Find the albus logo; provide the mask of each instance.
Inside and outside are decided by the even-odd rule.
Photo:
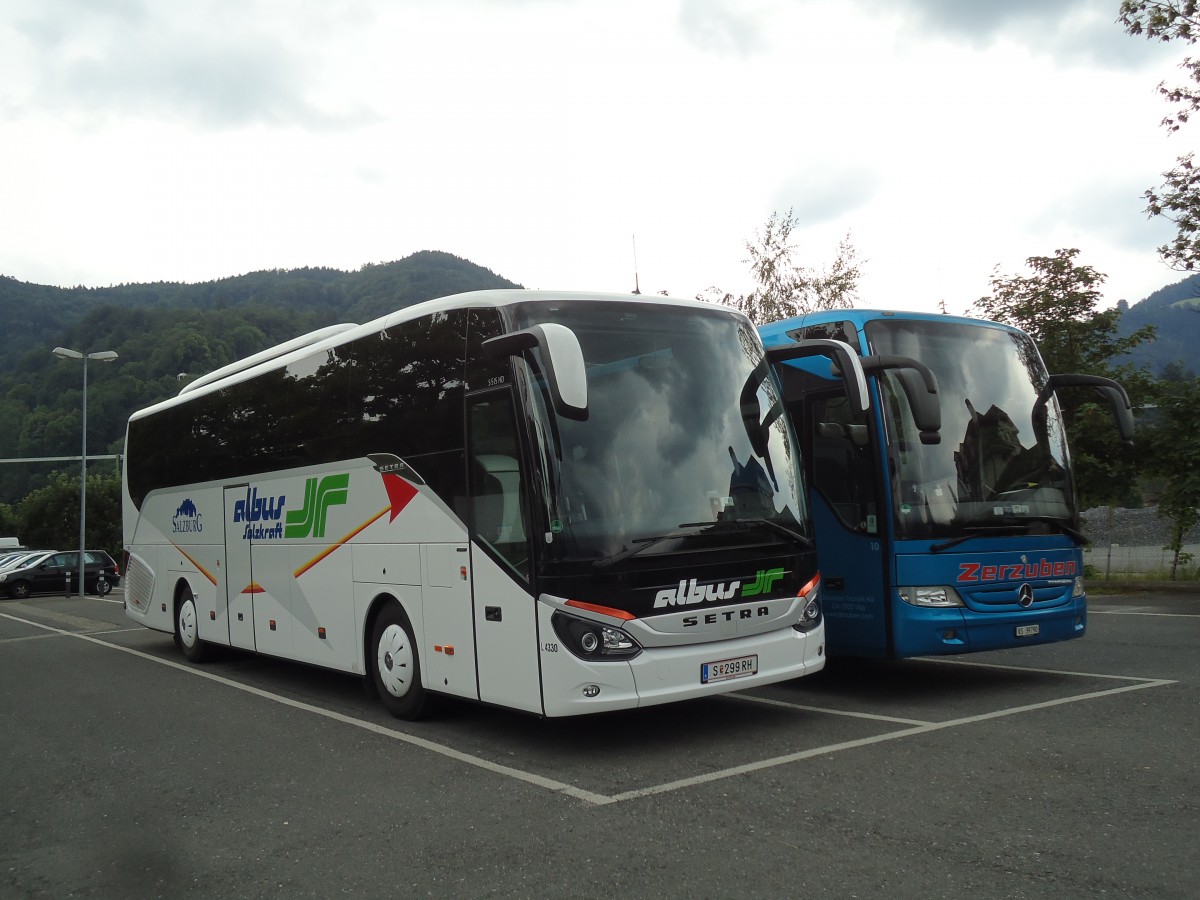
[[[743,587],[742,582],[699,584],[697,579],[681,580],[676,588],[670,588],[658,591],[656,595],[654,605],[656,609],[671,606],[685,606],[730,599],[737,595],[738,589],[742,588],[740,596],[745,597],[755,596],[770,592],[775,583],[784,577],[784,568],[757,571],[753,582]]]
[[[325,536],[327,516],[330,506],[345,504],[348,498],[349,473],[343,473],[318,479],[314,477],[306,480],[304,506],[300,510],[286,512],[284,538],[303,538],[308,537],[321,538]]]
[[[233,523],[245,523],[243,540],[262,540],[279,539],[283,537],[283,524],[280,520],[284,512],[287,496],[269,497],[259,497],[257,487],[247,488],[244,499],[237,500],[233,507]]]

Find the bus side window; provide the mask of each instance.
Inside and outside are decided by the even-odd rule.
[[[505,389],[469,397],[469,454],[471,527],[473,535],[508,563],[516,573],[526,580],[530,578],[530,555],[527,538],[525,492],[519,460],[519,451],[511,393]]]
[[[822,491],[835,507],[851,503],[854,491],[850,482],[852,469],[852,447],[845,428],[838,422],[815,422],[813,437],[813,472],[815,486]],[[839,508],[839,514],[844,519],[848,517]]]
[[[476,534],[492,545],[498,543],[503,525],[504,515],[504,491],[502,483],[498,477],[492,473],[476,458],[473,463],[472,480],[472,511],[474,530]]]
[[[812,488],[822,494],[840,520],[851,530],[875,533],[877,526],[874,467],[865,414],[852,409],[844,393],[814,398],[808,409],[809,417]]]

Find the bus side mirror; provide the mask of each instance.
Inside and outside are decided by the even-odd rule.
[[[1128,445],[1132,445],[1134,434],[1134,426],[1131,403],[1123,387],[1116,381],[1100,376],[1077,374],[1058,374],[1049,376],[1049,381],[1040,393],[1034,408],[1042,407],[1047,401],[1050,394],[1063,387],[1094,387],[1109,403],[1122,441]]]
[[[857,410],[865,412],[869,407],[869,397],[867,393],[865,376],[863,367],[858,356],[849,345],[842,341],[827,339],[809,339],[795,343],[766,348],[768,361],[773,365],[792,359],[820,356],[830,357],[836,370],[841,374],[849,400]]]
[[[585,363],[577,336],[568,327],[554,323],[543,323],[520,331],[508,333],[483,341],[482,348],[490,358],[522,355],[526,351],[537,348],[545,369],[544,373],[555,413],[567,419],[585,421],[588,417],[587,380]]]
[[[867,372],[875,372],[891,369],[896,370],[897,377],[908,400],[914,421],[919,431],[922,444],[935,445],[940,443],[941,418],[936,379],[931,370],[919,361],[908,357],[885,355],[873,355],[862,359],[863,370]],[[917,384],[917,375],[922,382]]]

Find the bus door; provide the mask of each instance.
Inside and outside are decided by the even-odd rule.
[[[246,526],[235,513],[238,502],[246,505],[248,486],[242,485],[235,487],[227,487],[224,492],[225,540],[225,562],[222,579],[230,645],[238,648],[255,649],[253,598],[257,589],[253,576],[251,549],[251,540],[246,534]],[[218,601],[222,590],[218,589]]]
[[[531,584],[532,560],[527,508],[512,391],[507,387],[468,396],[468,478],[470,494],[470,548],[479,691],[480,700],[542,713],[536,606]]]
[[[829,391],[805,396],[803,430],[819,566],[822,576],[827,639],[831,654],[876,656],[890,653],[887,564],[884,552],[886,505],[881,505],[878,489],[876,447],[865,412],[855,408],[843,391]]]
[[[427,684],[444,693],[475,699],[479,697],[475,660],[470,577],[470,551],[467,542],[450,543],[427,543],[421,545],[422,597],[426,651],[422,663]]]

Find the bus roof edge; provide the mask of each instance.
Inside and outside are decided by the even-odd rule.
[[[210,384],[290,352],[319,342],[356,327],[355,323],[343,323],[318,329],[229,364],[197,378],[180,389],[179,396],[205,385]]]

